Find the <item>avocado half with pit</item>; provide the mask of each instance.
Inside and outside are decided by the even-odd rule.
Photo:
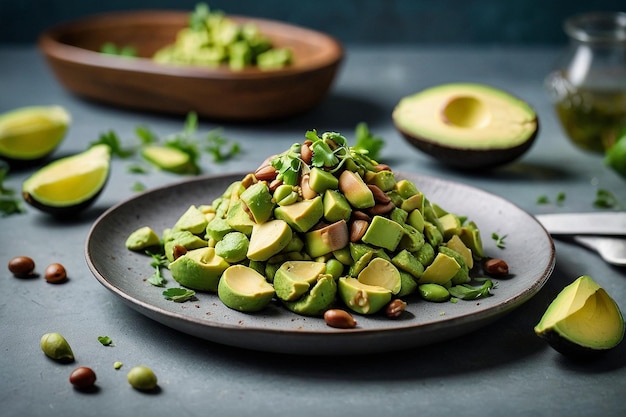
[[[539,131],[539,123],[537,115],[533,108],[522,100],[502,90],[487,85],[467,83],[450,83],[429,88],[400,100],[392,114],[394,125],[407,141],[418,149],[448,166],[464,169],[492,168],[506,164],[518,158],[531,147]]]
[[[22,183],[22,196],[27,203],[40,210],[56,216],[66,216],[75,214],[87,208],[93,204],[104,188],[109,178],[111,153],[110,148],[106,145],[96,145],[84,152],[56,160],[41,168]]]
[[[71,121],[71,115],[61,106],[30,106],[16,109],[0,114],[0,159],[3,159],[13,167],[24,167],[36,164],[52,153],[64,139]]]
[[[536,334],[547,341],[554,349],[567,356],[580,358],[592,356],[598,353],[607,351],[617,346],[623,339],[625,328],[624,319],[616,302],[609,296],[607,292],[588,275],[583,275],[563,289],[549,306],[538,324],[534,328]]]

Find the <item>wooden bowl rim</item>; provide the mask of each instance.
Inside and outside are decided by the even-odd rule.
[[[45,31],[39,36],[38,45],[42,52],[50,58],[82,65],[109,69],[167,75],[180,77],[193,78],[234,80],[241,79],[270,79],[302,74],[337,65],[343,59],[344,53],[343,47],[339,41],[330,35],[310,29],[278,21],[237,15],[228,15],[228,17],[240,22],[250,22],[258,25],[262,32],[275,32],[282,30],[295,34],[290,38],[306,39],[310,45],[313,38],[321,53],[313,59],[307,59],[303,62],[295,61],[292,65],[278,69],[264,71],[254,67],[233,71],[225,65],[217,67],[201,67],[158,64],[145,57],[127,58],[107,55],[62,42],[59,39],[66,34],[80,29],[92,27],[96,22],[98,26],[109,25],[114,26],[135,21],[140,18],[145,22],[152,20],[165,22],[173,20],[188,18],[189,12],[162,10],[145,10],[139,11],[101,13],[58,24]]]

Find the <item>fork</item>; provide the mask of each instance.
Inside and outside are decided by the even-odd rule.
[[[578,235],[570,237],[573,241],[581,245],[598,253],[603,260],[610,264],[617,266],[626,266],[626,239],[617,237],[595,236],[583,236]]]

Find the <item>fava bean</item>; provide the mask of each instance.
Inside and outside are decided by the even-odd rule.
[[[53,263],[46,268],[44,276],[47,282],[54,283],[58,283],[64,281],[67,277],[66,271],[62,264],[57,263]]]
[[[92,387],[95,383],[96,379],[96,375],[94,371],[90,368],[86,367],[78,367],[70,374],[69,379],[70,383],[76,387],[76,388],[83,389]]]
[[[33,275],[34,270],[35,266],[33,259],[27,256],[16,256],[10,260],[8,264],[8,268],[13,275],[17,277],[27,277]]]
[[[127,374],[127,379],[131,386],[136,389],[144,391],[148,391],[156,388],[157,384],[157,378],[154,372],[149,368],[145,366],[134,366]]]
[[[43,352],[52,359],[62,362],[74,362],[74,354],[68,342],[61,334],[52,332],[54,333],[47,333],[43,335],[40,341],[40,345]]]
[[[450,294],[446,288],[438,284],[429,283],[427,284],[423,284],[418,286],[418,290],[422,298],[428,301],[437,302],[441,302],[446,301],[450,298]]]

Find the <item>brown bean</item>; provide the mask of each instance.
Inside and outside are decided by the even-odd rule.
[[[67,278],[67,274],[65,269],[62,264],[57,263],[53,263],[48,266],[45,271],[44,276],[47,282],[52,283],[58,283],[63,281]]]
[[[257,169],[254,174],[258,181],[268,181],[268,182],[273,180],[277,178],[278,173],[276,169],[272,166],[270,165],[264,165]]]
[[[372,207],[368,209],[369,214],[373,215],[372,216],[385,214],[388,213],[394,209],[395,207],[394,203],[391,201],[387,202],[389,203],[383,204],[384,203],[379,203]]]
[[[396,318],[400,316],[405,309],[407,304],[406,302],[400,299],[395,299],[389,303],[386,308],[386,313],[387,317],[392,318]]]
[[[187,253],[187,249],[182,245],[175,245],[173,248],[173,258],[174,260],[177,259]]]
[[[303,162],[308,165],[311,163],[313,152],[310,147],[310,146],[313,142],[309,140],[305,140],[300,149],[300,156]]]
[[[8,266],[9,271],[15,276],[20,278],[25,277],[32,276],[34,272],[35,266],[34,260],[27,256],[16,256],[9,261]]]
[[[353,220],[350,225],[350,242],[355,243],[359,241],[363,236],[366,232],[369,225],[368,221],[362,220]]]
[[[356,210],[351,213],[351,218],[354,220],[364,220],[368,222],[372,221],[371,220],[371,217],[367,214],[365,212],[358,210]]]
[[[508,265],[503,259],[492,258],[485,261],[484,265],[484,269],[487,274],[497,276],[503,276],[508,275],[509,271]]]
[[[92,387],[95,383],[96,379],[96,375],[94,371],[90,368],[86,367],[79,367],[74,369],[70,375],[69,380],[71,384],[80,389],[84,389]]]
[[[369,188],[373,195],[375,201],[379,203],[388,204],[391,200],[391,198],[381,189],[377,186],[373,184],[368,184],[367,187]]]
[[[350,313],[340,309],[328,309],[324,314],[324,319],[327,325],[332,327],[339,328],[355,328],[357,323]]]

